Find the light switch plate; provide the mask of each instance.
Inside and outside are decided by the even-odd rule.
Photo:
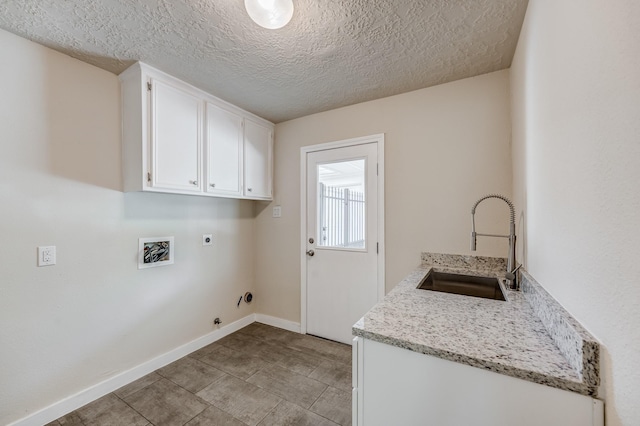
[[[213,244],[213,241],[212,234],[203,234],[203,238],[202,243],[203,246],[209,246]]]
[[[38,266],[48,266],[56,264],[56,246],[38,246]]]
[[[275,218],[280,218],[282,215],[282,207],[278,205],[279,206],[274,206],[273,209],[272,217]]]

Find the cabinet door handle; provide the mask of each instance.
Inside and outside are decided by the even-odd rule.
[[[211,183],[210,186],[210,187],[215,188],[216,184],[215,183]]]
[[[190,181],[190,183],[196,186],[198,185],[198,181],[196,180],[192,181]]]
[[[252,192],[252,188],[248,188],[248,190],[247,188],[248,192]]]

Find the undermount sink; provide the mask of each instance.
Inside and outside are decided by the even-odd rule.
[[[427,276],[421,281],[417,288],[419,289],[436,291],[491,299],[505,301],[506,299],[501,285],[497,277],[476,276],[442,272],[438,272],[431,270]]]

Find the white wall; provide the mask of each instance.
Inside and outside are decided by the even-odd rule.
[[[0,425],[8,423],[142,363],[212,331],[215,315],[229,323],[252,312],[251,305],[235,306],[239,296],[253,287],[253,234],[255,209],[253,202],[157,194],[121,193],[119,84],[116,76],[0,30],[0,257]],[[138,237],[175,235],[176,265],[144,270],[137,270]],[[36,268],[36,246],[57,245],[57,266]],[[201,234],[214,233],[214,247],[201,247]]]
[[[508,71],[502,71],[313,115],[278,124],[276,128],[275,159],[275,198],[272,205],[282,205],[282,219],[271,218],[271,205],[261,204],[257,222],[257,245],[256,268],[259,312],[297,322],[300,318],[300,147],[385,132],[386,250],[386,287],[389,291],[409,272],[419,264],[421,251],[463,254],[469,254],[470,210],[474,202],[482,195],[493,192],[511,195],[511,182],[509,76]],[[478,231],[508,233],[508,208],[502,201],[488,200],[478,208]],[[477,254],[506,257],[507,242],[479,238]]]
[[[555,1],[531,0],[511,71],[512,89],[514,194],[524,219],[520,227],[526,231],[526,266],[533,276],[602,342],[604,351],[601,364],[603,380],[602,393],[606,400],[606,421],[608,426],[640,424],[640,264],[637,259],[640,236],[640,3],[635,0],[606,1],[590,0],[579,2],[564,0]]]

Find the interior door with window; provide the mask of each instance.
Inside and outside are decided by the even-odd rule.
[[[352,325],[366,313],[378,300],[378,224],[377,143],[367,143],[357,145],[311,152],[307,153],[307,168],[306,283],[306,332],[310,334],[348,344],[352,341]]]

